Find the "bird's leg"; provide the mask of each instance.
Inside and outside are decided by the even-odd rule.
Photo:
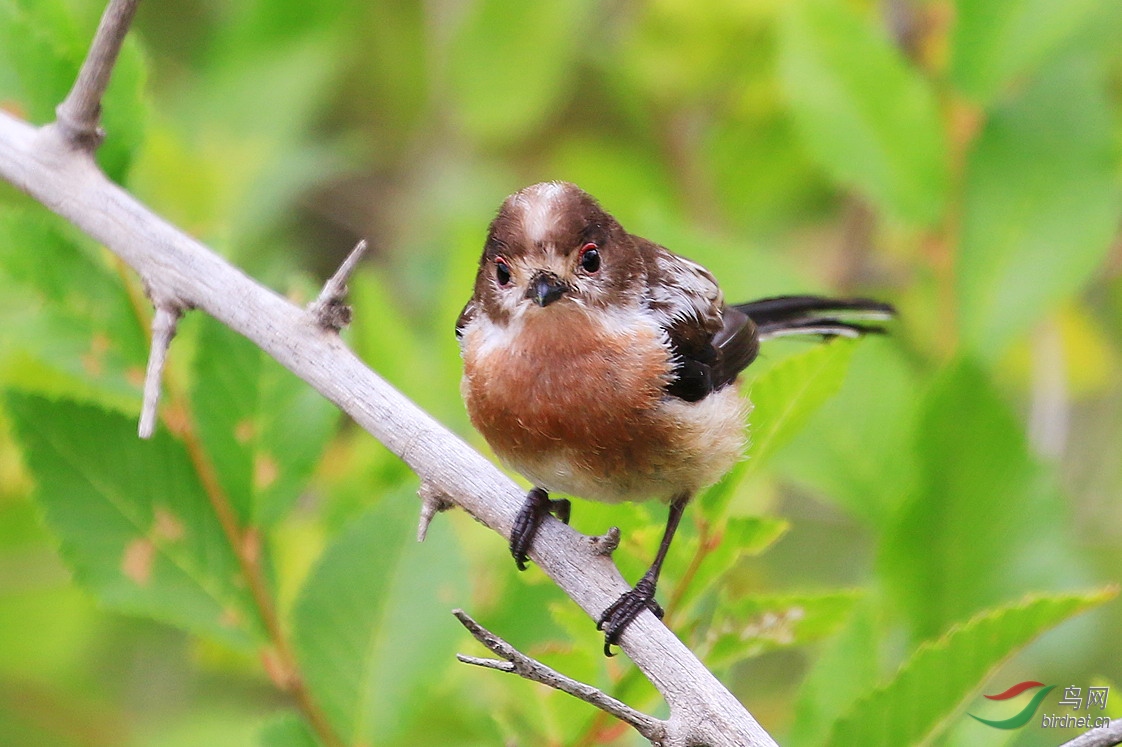
[[[567,499],[550,499],[547,490],[535,486],[529,492],[515,520],[510,537],[510,549],[519,570],[525,570],[528,559],[527,553],[541,524],[547,515],[552,514],[567,524],[570,516],[571,504]]]
[[[606,656],[613,656],[611,646],[617,644],[624,629],[645,609],[650,609],[657,617],[662,618],[664,612],[655,599],[656,587],[662,566],[686,505],[689,501],[690,495],[679,495],[670,501],[667,524],[655,558],[650,567],[632,589],[621,595],[619,599],[603,612],[597,624],[597,629],[605,632],[604,652]]]

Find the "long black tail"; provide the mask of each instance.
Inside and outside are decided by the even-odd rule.
[[[895,308],[890,304],[862,298],[848,299],[834,299],[817,296],[804,295],[772,297],[733,306],[746,315],[756,324],[760,341],[790,335],[816,335],[824,337],[842,336],[855,337],[865,334],[879,334],[885,331],[881,325],[862,323],[869,321],[885,321],[895,316]]]

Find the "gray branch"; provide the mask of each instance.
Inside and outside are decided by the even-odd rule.
[[[667,723],[636,710],[596,688],[568,677],[522,653],[501,638],[482,626],[461,609],[452,612],[470,633],[482,644],[503,659],[485,659],[459,654],[456,658],[465,663],[511,673],[569,694],[594,706],[634,727],[642,736],[658,747],[666,744]]]
[[[317,317],[254,281],[203,244],[161,218],[104,175],[92,159],[92,148],[74,148],[75,132],[95,121],[99,101],[134,2],[114,2],[99,32],[96,55],[83,69],[83,78],[61,108],[67,123],[36,128],[0,111],[0,175],[115,253],[139,274],[153,299],[176,299],[182,308],[199,308],[246,337],[334,403],[402,459],[437,494],[442,495],[506,538],[523,500],[523,492],[495,466],[366,367],[332,329],[325,329]],[[623,634],[620,646],[657,688],[670,707],[664,745],[772,746],[776,743],[737,700],[653,614],[645,611]],[[539,529],[530,557],[593,619],[629,588],[608,556],[596,553],[594,542],[552,518]]]
[[[1093,729],[1065,743],[1060,747],[1111,747],[1122,744],[1122,718],[1112,720],[1109,725]]]

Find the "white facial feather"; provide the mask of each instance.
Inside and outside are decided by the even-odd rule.
[[[516,342],[523,326],[522,314],[518,314],[507,323],[498,323],[492,320],[485,314],[478,314],[465,329],[461,344],[461,348],[471,347],[479,357],[485,357],[498,350],[505,350],[511,348]]]

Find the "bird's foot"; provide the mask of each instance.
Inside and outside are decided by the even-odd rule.
[[[622,595],[602,613],[597,624],[597,629],[605,633],[604,654],[609,657],[614,656],[611,650],[611,646],[618,644],[619,639],[625,629],[644,609],[648,609],[659,618],[663,617],[664,611],[655,599],[655,581],[646,574],[632,589]]]
[[[528,559],[528,553],[539,527],[547,515],[551,514],[567,524],[570,516],[571,504],[567,499],[550,499],[546,490],[535,486],[528,494],[511,530],[510,543],[510,550],[519,570],[525,570]]]

